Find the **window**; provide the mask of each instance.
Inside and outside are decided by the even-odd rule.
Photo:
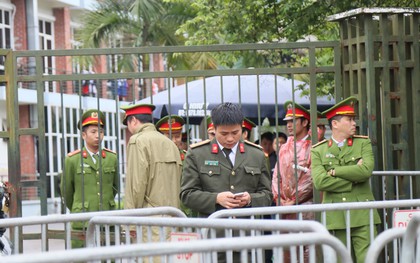
[[[5,49],[11,49],[12,47],[12,23],[11,12],[9,11],[0,9],[0,48]]]
[[[3,49],[11,49],[13,48],[13,44],[12,39],[13,39],[12,34],[12,24],[13,22],[12,15],[11,11],[2,9],[0,9],[0,48]],[[0,57],[0,64],[4,66],[4,57]]]
[[[54,49],[54,44],[53,46],[54,41],[53,22],[44,20],[39,20],[39,38],[40,44],[39,46],[41,50],[50,50]],[[50,75],[54,73],[54,61],[52,56],[45,56],[44,59],[44,74]],[[46,83],[46,87],[45,88],[51,92],[55,89],[54,88],[53,82],[48,82],[50,83]]]

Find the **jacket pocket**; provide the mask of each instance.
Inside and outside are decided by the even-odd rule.
[[[210,176],[216,175],[220,175],[220,166],[202,166],[200,169],[200,173],[203,174]]]
[[[244,166],[245,172],[246,173],[254,176],[261,175],[261,171],[259,167],[256,167]]]
[[[76,202],[78,203],[73,203],[72,212],[74,213],[78,213],[83,212],[83,207],[81,202]],[[89,202],[85,201],[84,204],[84,211],[87,212],[89,207]]]
[[[345,157],[344,162],[346,165],[357,164],[357,162],[363,157],[359,154],[355,154],[357,155],[353,155],[347,156]]]
[[[328,158],[326,159],[325,159],[321,161],[322,165],[327,171],[330,170],[330,169],[340,165],[339,160],[338,160],[334,158]]]
[[[77,175],[80,176],[81,176],[82,172],[85,175],[90,175],[92,172],[92,170],[90,166],[86,167],[83,167],[83,170],[81,167],[77,168]]]

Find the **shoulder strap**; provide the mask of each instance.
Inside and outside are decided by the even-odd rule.
[[[204,145],[209,144],[211,140],[208,139],[191,145],[190,146],[191,149]]]

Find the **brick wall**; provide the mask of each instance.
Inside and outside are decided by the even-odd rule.
[[[27,32],[26,26],[27,26],[25,6],[25,0],[12,0],[12,5],[13,3],[16,7],[14,19],[14,49],[17,50],[27,50],[27,37],[26,30]]]
[[[56,19],[54,23],[54,28],[55,36],[54,43],[56,49],[71,49],[72,47],[71,43],[70,12],[69,8],[65,7],[65,8],[53,8],[53,14]],[[72,74],[72,57],[55,57],[55,69],[56,74]],[[66,81],[64,93],[73,93],[73,86],[71,81]]]
[[[20,136],[20,154],[22,181],[29,180],[37,180],[36,173],[36,163],[35,154],[34,137],[29,135]],[[19,128],[30,128],[30,119],[29,106],[25,105],[19,107]],[[38,199],[37,187],[24,187],[22,190],[22,200],[34,200]]]

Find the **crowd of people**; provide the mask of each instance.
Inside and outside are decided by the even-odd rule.
[[[244,116],[239,105],[227,102],[214,107],[205,122],[208,139],[189,145],[184,119],[176,115],[165,116],[154,125],[152,115],[155,106],[148,104],[135,104],[122,107],[125,112],[123,121],[131,135],[127,145],[127,170],[125,184],[124,209],[169,206],[180,208],[189,216],[206,217],[219,210],[250,207],[287,206],[313,203],[314,188],[322,192],[322,203],[358,202],[374,200],[369,184],[374,164],[371,142],[368,137],[356,135],[355,108],[356,98],[350,96],[322,113],[318,113],[318,119],[326,118],[331,129],[331,138],[325,139],[326,127],[320,121],[317,127],[319,143],[312,145],[309,109],[291,101],[285,102],[286,133],[263,132],[259,137],[260,141],[250,142],[252,130],[257,125]],[[100,147],[105,119],[99,110],[89,110],[83,114],[80,125],[85,145],[82,149],[68,154],[61,187],[66,206],[73,213],[115,209],[114,198],[118,190],[117,162],[116,153]],[[368,210],[351,211],[351,247],[354,252],[356,262],[363,262],[370,242]],[[346,212],[332,211],[327,213],[327,228],[346,245]],[[303,219],[314,220],[314,213],[308,212],[303,214]],[[281,219],[297,219],[296,214],[284,214]],[[374,224],[380,223],[379,215],[374,213]],[[73,225],[73,229],[81,229],[84,225]],[[83,245],[73,243],[75,248]],[[102,178],[98,175],[102,168]]]

